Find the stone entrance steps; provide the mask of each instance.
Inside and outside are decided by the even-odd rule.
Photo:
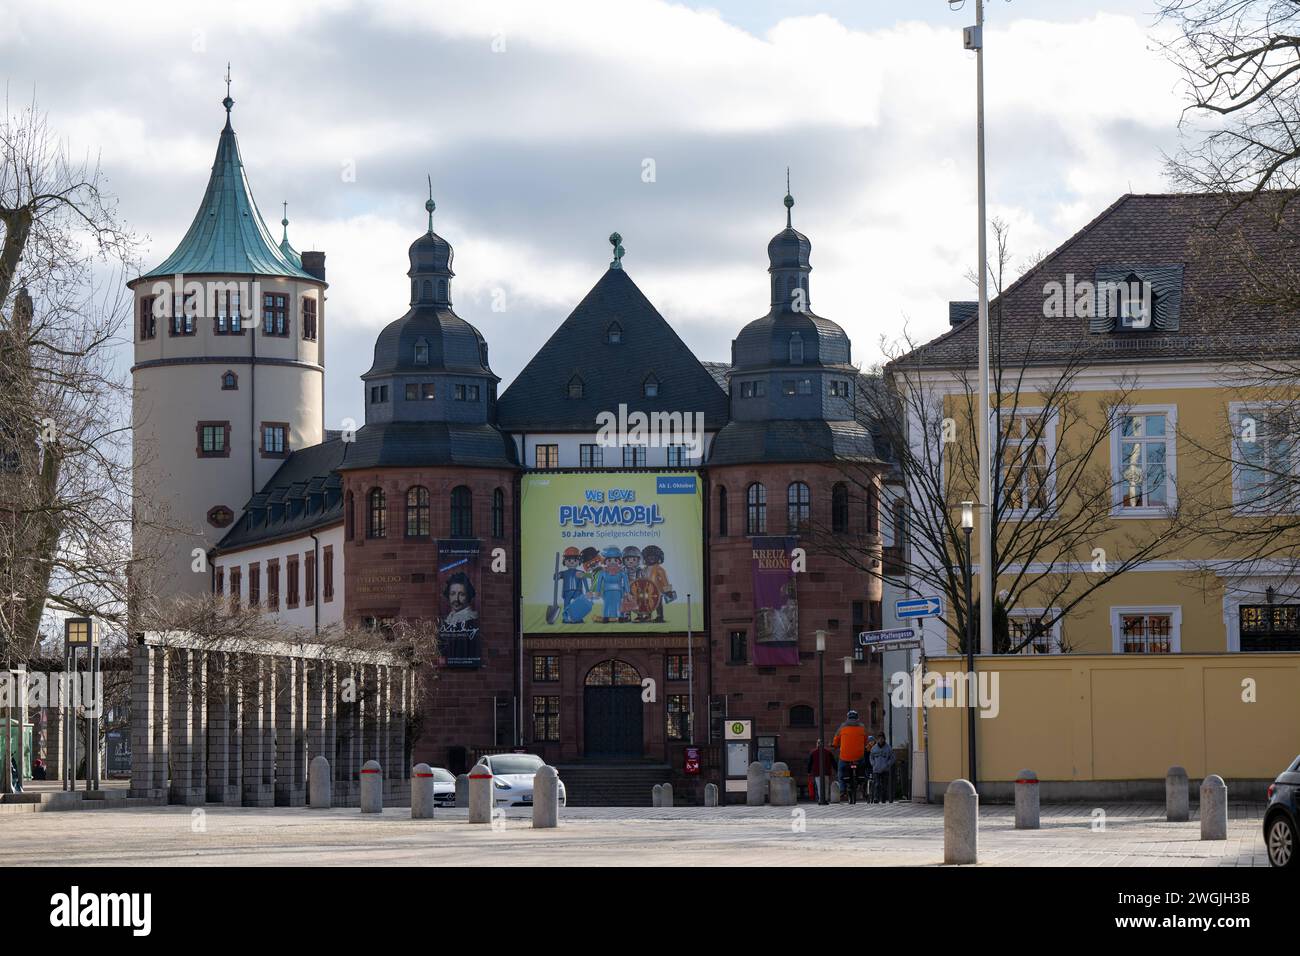
[[[651,803],[651,791],[654,785],[668,782],[672,772],[667,764],[630,761],[626,762],[593,762],[557,765],[558,773],[565,786],[568,806],[581,807],[649,807]]]

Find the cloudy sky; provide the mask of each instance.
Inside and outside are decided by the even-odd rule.
[[[962,49],[960,28],[974,20],[973,0],[954,13],[945,0],[736,0],[705,5],[654,0],[409,0],[139,4],[0,0],[0,69],[12,103],[35,96],[76,151],[97,151],[125,219],[146,238],[141,259],[150,268],[168,254],[186,230],[201,197],[222,125],[225,63],[232,62],[235,126],[256,199],[277,234],[281,200],[289,202],[290,239],[298,249],[325,249],[329,271],[327,420],[362,416],[360,375],[369,366],[375,333],[407,309],[406,247],[425,227],[426,173],[433,177],[437,231],[456,247],[455,309],[488,336],[494,369],[507,383],[599,277],[609,261],[608,234],[623,234],[628,273],[702,359],[726,359],[736,331],[767,310],[766,241],[784,225],[785,168],[791,167],[795,225],[813,240],[811,306],[845,326],[864,365],[878,357],[880,340],[942,332],[949,299],[974,298],[967,276],[976,261],[974,55]],[[1165,190],[1162,153],[1177,149],[1180,96],[1175,73],[1155,49],[1150,0],[989,0],[986,34],[989,213],[1010,222],[1013,253],[1022,260],[1056,246],[1124,192]]]

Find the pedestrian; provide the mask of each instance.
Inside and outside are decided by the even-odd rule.
[[[47,772],[45,760],[38,757],[33,761],[32,774],[34,780],[43,780],[47,779]]]
[[[895,754],[882,733],[876,736],[875,745],[869,755],[870,766],[873,777],[873,802],[893,802],[892,779],[892,772],[895,762]]]
[[[11,755],[11,767],[13,786],[13,792],[18,793],[23,793],[22,778],[17,761],[15,756]]]
[[[824,771],[827,777],[827,783],[829,787],[829,777],[834,767],[834,758],[830,751],[819,740],[807,757],[806,768],[809,780],[809,797],[820,802],[821,798],[822,776]]]
[[[838,750],[838,772],[841,791],[841,801],[847,797],[850,803],[856,803],[857,769],[865,754],[867,735],[865,727],[860,721],[857,710],[849,710],[845,722],[840,725],[832,741],[832,746]]]

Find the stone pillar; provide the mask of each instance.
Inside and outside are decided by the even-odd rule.
[[[242,713],[243,739],[241,743],[242,785],[242,802],[245,807],[273,806],[273,789],[266,785],[267,770],[263,765],[266,756],[264,752],[266,709],[265,695],[267,682],[266,659],[261,655],[246,655],[243,660]]]
[[[469,804],[469,778],[468,774],[461,774],[456,777],[455,786],[455,795],[454,806],[458,808],[468,808]]]
[[[747,773],[746,806],[762,806],[768,789],[767,773],[761,762],[755,761],[748,766]]]
[[[169,791],[170,783],[170,755],[171,737],[169,733],[170,708],[169,704],[171,677],[168,650],[164,647],[147,648],[151,662],[150,669],[152,681],[152,703],[150,707],[152,736],[151,761],[153,776],[151,795],[160,798],[165,798]]]
[[[172,804],[189,805],[202,801],[191,799],[194,721],[191,662],[192,652],[183,648],[171,648],[169,657],[170,685],[168,726],[171,745],[168,802]]]
[[[360,809],[362,813],[382,813],[383,807],[383,789],[382,768],[376,760],[368,760],[360,770]]]
[[[944,864],[975,864],[978,857],[978,795],[973,785],[964,778],[953,781],[946,790],[944,802]]]
[[[432,769],[425,763],[420,763],[414,767],[411,784],[411,815],[413,819],[433,818],[434,814],[435,799],[434,794],[434,782]]]
[[[307,802],[301,766],[302,758],[299,748],[301,741],[301,676],[297,658],[287,656],[278,656],[271,659],[276,679],[276,691],[274,705],[275,749],[274,782],[275,802],[276,806],[302,806]]]
[[[330,809],[332,802],[332,785],[330,764],[326,757],[319,754],[312,759],[309,772],[309,804],[311,809]]]
[[[1040,829],[1040,806],[1039,783],[1035,771],[1025,769],[1020,771],[1014,787],[1015,813],[1015,829]]]
[[[308,693],[307,680],[308,672],[307,663],[303,658],[295,656],[293,661],[294,673],[294,721],[293,744],[293,789],[297,802],[293,805],[306,805],[308,747],[308,736],[307,717]]]
[[[236,653],[224,654],[225,674],[225,701],[227,720],[227,774],[224,803],[228,806],[242,806],[244,778],[243,753],[243,719],[245,703],[243,682],[241,678],[241,667],[244,657]]]
[[[490,824],[494,802],[493,787],[493,777],[487,766],[480,764],[472,768],[469,777],[469,822],[473,824]]]
[[[532,828],[554,828],[558,826],[559,801],[559,782],[558,775],[554,767],[547,765],[539,768],[534,777],[533,817]]]
[[[191,692],[190,775],[187,791],[187,804],[200,805],[206,802],[207,794],[207,652],[203,650],[191,650],[189,654],[189,672]]]
[[[1186,822],[1189,818],[1189,782],[1186,770],[1180,766],[1174,766],[1168,770],[1166,780],[1166,806],[1167,822]]]
[[[204,655],[206,699],[206,800],[211,803],[222,804],[226,803],[226,788],[229,775],[229,745],[228,708],[229,688],[226,681],[226,653],[211,652]]]
[[[393,768],[395,764],[389,749],[390,741],[389,731],[391,725],[389,671],[388,666],[380,664],[375,667],[378,717],[377,724],[378,737],[374,753],[383,767]],[[385,784],[391,789],[391,781],[386,774]]]
[[[131,721],[131,741],[132,761],[129,795],[136,797],[160,797],[154,786],[155,777],[154,724],[159,718],[155,708],[153,695],[154,665],[153,649],[141,641],[132,646]],[[62,709],[58,698],[50,701],[47,759],[48,775],[51,779],[62,765]]]
[[[659,808],[663,806],[663,784],[655,784],[652,788],[652,808]]]
[[[797,798],[794,782],[787,765],[783,762],[775,762],[769,775],[769,803],[773,806],[792,806],[796,804]]]
[[[339,701],[338,694],[337,664],[333,661],[320,661],[322,680],[320,692],[322,729],[322,735],[319,753],[329,760],[332,784],[336,784],[340,779],[339,727],[338,716]]]
[[[1199,791],[1199,807],[1201,840],[1226,840],[1228,827],[1228,795],[1225,782],[1219,775],[1211,774],[1204,779]]]
[[[704,805],[707,807],[718,807],[719,792],[717,785],[712,783],[707,783],[704,789]]]
[[[666,808],[670,808],[674,806],[674,792],[672,784],[669,782],[662,785],[662,806]]]
[[[274,786],[276,771],[276,722],[278,683],[274,657],[259,655],[260,665],[259,669],[262,681],[261,694],[261,737],[259,741],[260,758],[259,763],[262,770],[261,784],[270,797],[270,805],[274,805]]]

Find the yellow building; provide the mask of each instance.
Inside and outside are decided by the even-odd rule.
[[[1025,653],[1147,654],[1300,651],[1300,488],[1300,448],[1288,437],[1297,397],[1288,361],[1300,356],[1295,320],[1259,304],[1258,279],[1245,264],[1262,238],[1238,221],[1214,229],[1222,199],[1180,195],[1126,195],[995,298],[990,308],[990,334],[997,420],[995,511],[997,588],[1008,617],[1002,650]],[[970,304],[954,303],[952,330],[892,362],[886,369],[902,401],[909,512],[909,570],[902,590],[917,596],[946,589],[949,629],[932,622],[925,628],[929,655],[954,654],[963,633],[959,511],[978,489],[971,421],[976,398],[977,322]]]

